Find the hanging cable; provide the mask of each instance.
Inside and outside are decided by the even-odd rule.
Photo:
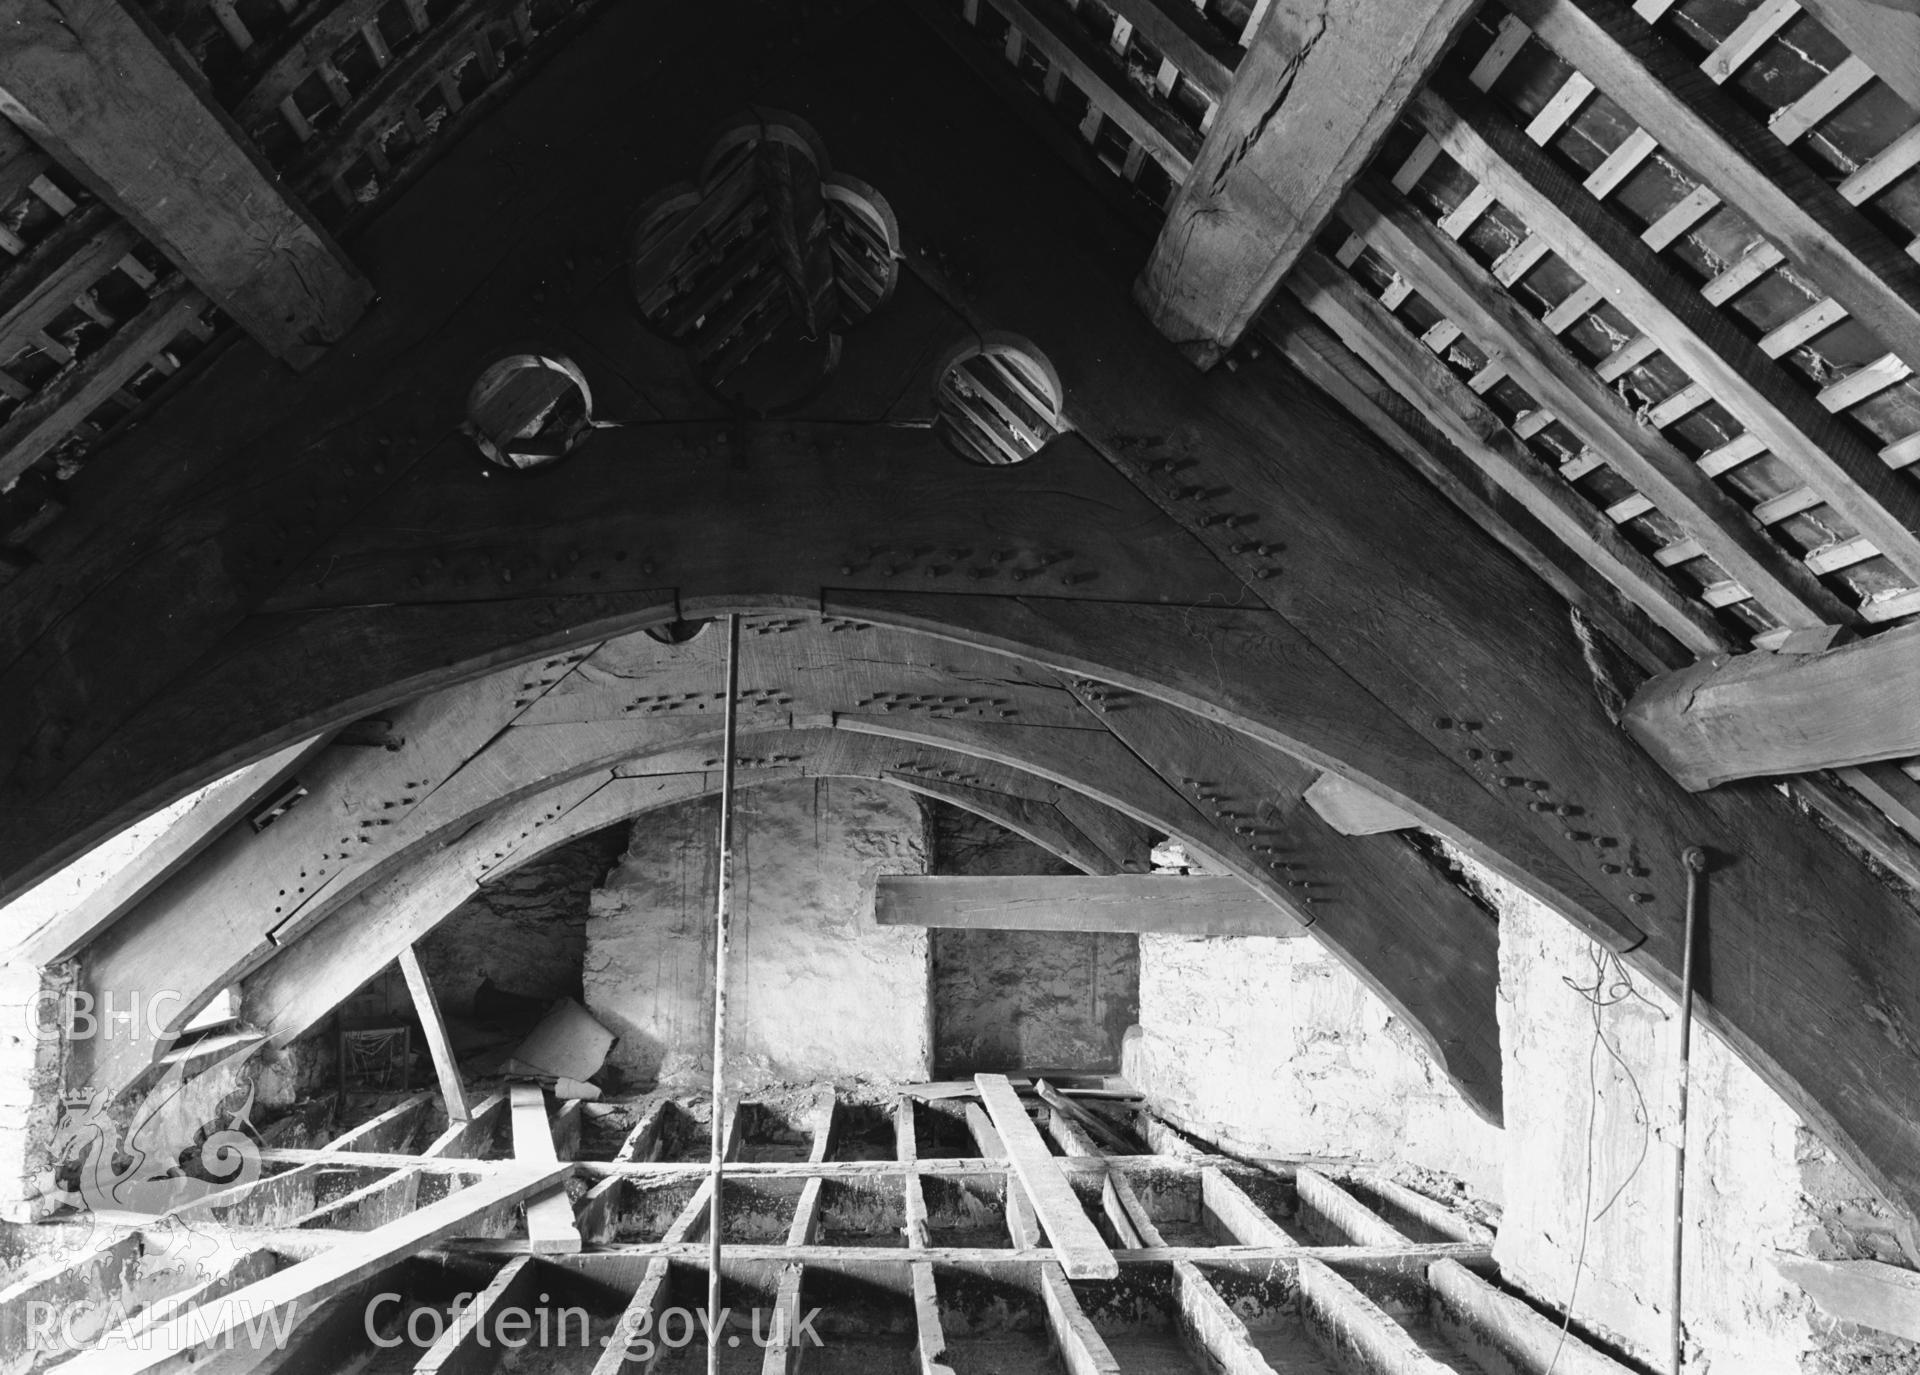
[[[718,878],[715,923],[713,1038],[712,1043],[710,1195],[708,1224],[709,1238],[707,1312],[708,1348],[707,1375],[717,1375],[721,1340],[720,1323],[723,1164],[725,1151],[725,1110],[724,1052],[733,875],[733,832],[739,674],[739,616],[731,613],[727,619],[727,646]]]
[[[1679,1375],[1682,1368],[1682,1319],[1681,1312],[1684,1247],[1684,1215],[1691,1022],[1694,997],[1694,968],[1697,926],[1707,863],[1706,851],[1697,846],[1688,848],[1683,856],[1687,874],[1687,885],[1681,995],[1677,1036],[1677,1131],[1671,1268],[1670,1367],[1673,1375]]]

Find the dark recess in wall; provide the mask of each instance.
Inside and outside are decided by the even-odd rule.
[[[957,1077],[984,1071],[1043,1068],[1091,1072],[1117,1072],[1125,1030],[1139,1018],[1139,947],[1137,937],[1125,934],[940,930],[932,933],[935,1073]],[[941,801],[930,801],[934,873],[948,875],[1071,875],[1079,871],[1044,849],[990,821]]]

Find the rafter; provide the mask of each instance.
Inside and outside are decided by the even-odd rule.
[[[1532,26],[1537,35],[1617,103],[1659,144],[1782,245],[1786,253],[1891,349],[1911,363],[1920,363],[1920,269],[1802,161],[1735,104],[1708,75],[1693,67],[1619,0],[1515,0],[1512,9]]]
[[[168,255],[207,296],[278,357],[297,367],[308,366],[352,325],[373,297],[370,287],[302,205],[285,192],[138,7],[119,0],[71,0],[65,4],[27,6],[0,33],[0,111],[23,128]]]
[[[658,422],[596,431],[561,464],[524,482],[483,481],[466,441],[449,436],[471,378],[474,339],[516,339],[537,318],[589,343],[609,419],[659,415],[701,414],[666,347],[640,334],[604,275],[549,296],[526,268],[592,245],[607,272],[621,250],[603,239],[591,153],[550,135],[585,118],[617,123],[643,108],[622,63],[658,22],[647,7],[618,7],[560,81],[540,75],[495,116],[502,135],[541,148],[503,206],[497,172],[477,148],[449,152],[440,197],[401,199],[381,221],[384,243],[443,245],[486,223],[519,245],[507,258],[416,261],[396,246],[392,292],[351,355],[337,350],[304,378],[279,377],[249,344],[228,349],[116,453],[112,482],[99,476],[0,604],[4,863],[14,885],[110,828],[282,743],[513,661],[676,617],[805,609],[925,631],[1143,694],[1355,779],[1628,955],[1636,971],[1671,988],[1677,972],[1686,844],[1741,858],[1716,875],[1708,1018],[1853,1166],[1894,1194],[1920,1200],[1920,1131],[1907,1112],[1920,1070],[1889,1055],[1869,1008],[1915,1006],[1920,953],[1904,904],[1767,788],[1688,795],[1612,725],[1560,601],[1281,364],[1250,359],[1232,374],[1176,368],[1092,242],[1126,241],[1126,224],[1054,175],[1052,165],[909,17],[888,11],[798,81],[840,164],[872,175],[927,244],[993,243],[995,264],[965,288],[926,255],[912,257],[867,349],[849,344],[833,388],[844,422]],[[928,360],[991,327],[1033,339],[1065,382],[1072,438],[1011,469],[970,469],[927,430]],[[727,113],[723,92],[673,106],[687,133]],[[636,185],[684,175],[652,142],[636,154]]]

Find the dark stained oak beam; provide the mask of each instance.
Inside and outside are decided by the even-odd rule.
[[[1135,297],[1158,329],[1201,367],[1211,367],[1240,338],[1366,164],[1476,7],[1476,0],[1382,0],[1378,3],[1275,0],[1267,10],[1135,287]]]
[[[0,28],[0,109],[164,252],[209,298],[284,363],[306,368],[354,323],[372,299],[372,289],[301,203],[287,192],[231,120],[209,99],[197,73],[130,0],[22,0]]]
[[[1711,659],[1646,682],[1631,699],[1624,721],[1631,734],[1686,788],[1699,791],[1740,779],[1852,766],[1920,754],[1920,708],[1916,707],[1915,684],[1920,682],[1920,628],[1909,627],[1818,654],[1756,653]]]
[[[1702,605],[1686,596],[1654,562],[1630,543],[1617,527],[1525,445],[1475,392],[1351,276],[1315,249],[1302,254],[1286,282],[1291,295],[1380,377],[1422,406],[1423,416],[1502,495],[1516,505],[1543,537],[1528,541],[1536,552],[1528,561],[1559,586],[1570,602],[1607,623],[1613,638],[1634,646],[1651,643],[1640,655],[1655,659],[1649,667],[1670,667],[1678,645],[1700,653],[1724,647],[1728,638]],[[1503,518],[1493,503],[1470,492],[1461,509],[1482,512],[1481,524],[1495,524],[1507,543],[1519,539],[1513,517]],[[1302,332],[1286,309],[1276,305],[1274,330],[1289,344],[1288,355],[1298,366]],[[1440,467],[1442,459],[1426,459],[1420,470],[1449,491],[1462,486],[1460,475]],[[1556,545],[1578,554],[1588,578],[1546,561]],[[1632,604],[1676,645],[1664,640],[1617,607],[1618,599]],[[1616,596],[1610,598],[1591,584],[1595,573]]]
[[[1609,720],[1563,601],[1280,361],[1204,373],[1185,367],[1128,300],[1126,285],[1147,244],[1054,166],[910,15],[874,9],[759,93],[691,73],[730,70],[732,35],[704,6],[609,8],[590,43],[565,48],[489,120],[486,145],[458,144],[369,231],[392,292],[355,341],[296,379],[239,343],[77,480],[79,499],[0,602],[0,864],[16,884],[110,827],[285,742],[511,663],[681,616],[808,611],[924,632],[1149,696],[1362,783],[1619,949],[1643,978],[1676,988],[1688,844],[1717,854],[1704,1017],[1855,1168],[1902,1204],[1920,1200],[1920,1063],[1920,932],[1907,905],[1766,786],[1688,794]],[[683,148],[752,96],[805,109],[843,167],[883,190],[907,231],[907,268],[893,300],[852,334],[815,419],[717,422],[674,351],[640,332],[616,290],[624,225],[644,187],[685,177]],[[480,341],[524,339],[534,324],[587,361],[602,419],[693,418],[598,432],[564,462],[518,482],[488,477],[455,430]],[[1059,373],[1076,440],[1011,469],[971,469],[925,431],[934,360],[989,327],[1031,339]],[[557,131],[654,121],[619,179]],[[690,58],[637,87],[632,63],[672,41]],[[1022,760],[1011,722],[978,752]],[[982,728],[942,720],[928,736]]]
[[[1289,295],[1276,297],[1261,320],[1266,336],[1287,360],[1363,424],[1495,541],[1512,553],[1610,640],[1651,673],[1675,667],[1696,657],[1685,647],[1723,648],[1729,640],[1704,607],[1688,599],[1662,571],[1509,430],[1496,412],[1386,310],[1385,305],[1323,255],[1310,249],[1287,277]]]
[[[1596,84],[1673,157],[1739,210],[1879,339],[1911,365],[1920,365],[1920,269],[1893,240],[1874,227],[1791,149],[1783,145],[1702,71],[1618,0],[1517,0],[1510,6],[1542,40]]]
[[[878,925],[952,929],[1097,932],[1163,932],[1207,936],[1298,936],[1305,930],[1237,877],[1130,876],[1115,878],[1043,877],[881,876],[875,888],[874,919]]]

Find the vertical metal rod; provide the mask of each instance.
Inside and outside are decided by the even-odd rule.
[[[715,948],[711,1099],[711,1169],[708,1225],[709,1237],[707,1315],[708,1340],[707,1375],[717,1375],[721,1337],[719,1325],[721,1281],[722,1200],[725,1118],[724,1048],[727,999],[727,969],[730,939],[733,867],[733,834],[739,668],[739,616],[730,614],[727,619],[727,646],[718,878],[715,923]]]
[[[1687,876],[1686,912],[1683,939],[1681,996],[1677,1034],[1677,1101],[1678,1117],[1672,1240],[1670,1318],[1670,1375],[1680,1375],[1682,1364],[1682,1325],[1681,1308],[1683,1288],[1684,1218],[1691,1026],[1694,996],[1694,964],[1701,891],[1707,866],[1707,854],[1698,846],[1688,848],[1683,855]]]

